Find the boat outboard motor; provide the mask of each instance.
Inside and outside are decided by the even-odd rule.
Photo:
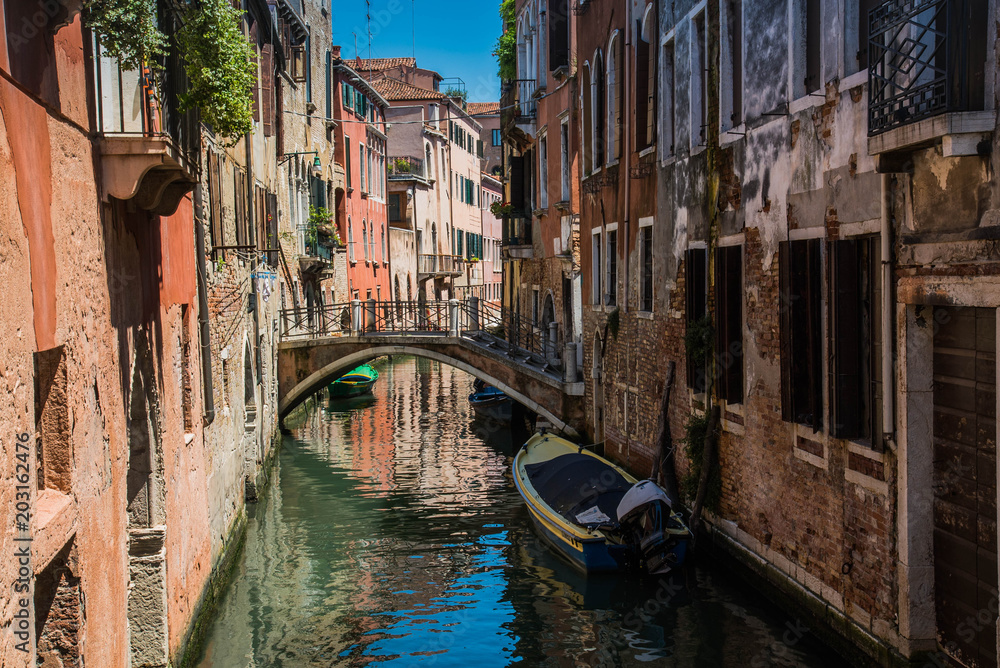
[[[687,530],[672,517],[672,504],[667,494],[651,480],[645,480],[634,484],[622,498],[617,508],[617,513],[623,539],[632,546],[641,565],[650,574],[664,573],[676,564],[680,557],[675,549],[679,540],[687,537]]]

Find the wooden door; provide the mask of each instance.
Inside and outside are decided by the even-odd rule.
[[[935,587],[938,639],[945,651],[967,667],[997,666],[996,644],[997,596],[996,413],[996,309],[949,307],[934,309],[934,491],[934,543]]]

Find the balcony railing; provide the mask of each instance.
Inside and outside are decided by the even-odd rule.
[[[179,58],[175,52],[163,59],[161,70],[154,72],[122,69],[118,59],[105,54],[99,41],[95,39],[93,45],[95,55],[93,68],[96,97],[96,120],[102,155],[103,185],[106,195],[133,202],[136,206],[164,215],[172,213],[182,197],[194,187],[198,170],[200,146],[199,120],[196,110],[180,112],[179,98],[187,89],[187,78]]]
[[[456,257],[451,255],[422,254],[418,256],[418,275],[457,275],[462,273],[461,263],[456,261]]]
[[[513,246],[532,245],[532,224],[530,218],[522,217],[505,217],[503,223],[503,233],[502,244],[506,246],[515,245]]]
[[[427,178],[424,166],[424,161],[419,158],[406,156],[400,157],[389,157],[388,170],[388,174],[389,178],[403,178],[415,176],[423,178]]]
[[[533,79],[518,79],[504,82],[502,87],[501,108],[502,123],[505,127],[512,123],[529,123],[535,118],[537,110],[537,102],[534,96],[537,88],[537,81]]]
[[[947,112],[982,110],[984,104],[986,16],[977,16],[984,3],[973,0],[890,0],[869,11],[869,137],[894,128]]]

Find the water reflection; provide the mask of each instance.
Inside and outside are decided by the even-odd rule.
[[[379,366],[381,377],[372,397],[318,405],[283,446],[272,492],[253,512],[243,561],[210,633],[203,668],[366,665],[503,666],[519,662],[527,666],[627,666],[651,663],[667,666],[841,666],[807,635],[788,643],[786,621],[707,569],[690,569],[659,581],[584,577],[562,562],[530,529],[527,514],[509,478],[513,448],[508,429],[474,419],[467,402],[473,378],[453,368],[409,357]]]

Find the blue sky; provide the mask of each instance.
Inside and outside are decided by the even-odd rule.
[[[435,70],[445,78],[458,77],[465,81],[470,103],[499,100],[499,85],[496,60],[491,52],[501,29],[498,0],[371,0],[371,57],[407,57],[414,55],[413,18],[415,11],[415,53],[419,67]],[[333,14],[333,42],[343,47],[342,55],[345,59],[355,57],[355,32],[359,54],[363,59],[369,55],[365,0],[332,0]]]

